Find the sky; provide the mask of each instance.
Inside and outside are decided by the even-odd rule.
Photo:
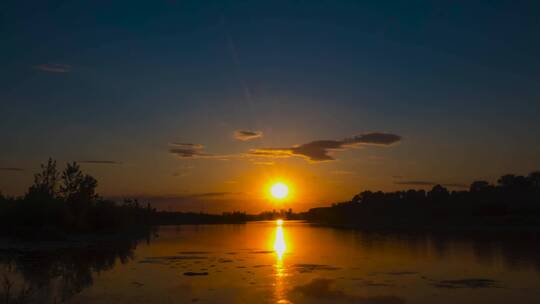
[[[526,174],[540,167],[540,1],[273,1],[6,1],[0,2],[0,192],[9,195],[23,195],[41,165],[51,156],[62,167],[71,160],[79,162],[83,170],[99,179],[98,193],[107,198],[137,197],[152,202],[160,209],[214,212],[241,210],[251,212],[283,208],[301,210],[345,200],[364,190],[392,191],[413,188],[428,189],[438,182],[454,190],[465,189],[470,182],[481,179],[496,183],[497,177],[505,173]],[[268,199],[267,188],[273,181],[285,181],[292,192],[284,202]]]

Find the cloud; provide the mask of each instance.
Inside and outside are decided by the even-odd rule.
[[[253,156],[283,158],[294,156],[304,157],[313,162],[328,161],[336,160],[331,154],[333,152],[353,148],[364,145],[369,145],[388,146],[401,140],[401,136],[388,133],[376,133],[368,133],[349,138],[342,140],[318,140],[296,146],[283,148],[267,148],[253,149],[249,151],[249,154]]]
[[[182,192],[180,188],[178,193],[167,194],[163,195],[151,194],[146,193],[109,196],[105,198],[120,202],[127,198],[137,198],[139,202],[150,203],[152,207],[161,210],[188,212],[201,212],[216,214],[220,214],[223,212],[243,211],[254,214],[260,212],[260,206],[266,202],[266,198],[260,197],[257,193],[243,192],[218,192],[222,190],[217,189],[217,192],[205,192],[204,190],[200,192]],[[298,203],[303,206],[298,208],[307,209],[307,204]]]
[[[204,146],[200,144],[186,143],[171,143],[168,145],[172,146],[169,150],[169,152],[181,158],[188,158],[205,157],[212,156],[212,155],[204,152]]]
[[[254,161],[252,162],[254,165],[271,166],[275,164],[275,163],[271,161]]]
[[[146,200],[154,202],[166,201],[172,203],[176,203],[180,204],[186,202],[199,202],[202,200],[220,200],[229,197],[240,196],[246,194],[243,192],[227,192],[201,192],[181,194],[164,195],[154,196],[148,196],[144,195],[137,197],[142,200]],[[120,199],[115,197],[112,199]]]
[[[263,137],[263,132],[261,131],[254,131],[242,130],[238,130],[234,132],[234,138],[241,141],[248,141]]]
[[[179,147],[198,149],[202,149],[205,147],[201,144],[185,143],[173,142],[168,145]]]
[[[411,180],[413,181],[395,181],[394,184],[402,185],[417,186],[430,186],[441,185],[446,187],[455,188],[468,188],[469,186],[465,184],[457,183],[439,183],[431,181],[430,181]]]
[[[170,143],[169,153],[176,155],[177,157],[189,159],[201,159],[199,158],[207,159],[222,160],[224,161],[232,159],[244,158],[246,156],[243,154],[216,154],[206,153],[204,150],[205,147],[201,144],[185,143]]]
[[[34,66],[33,68],[40,71],[52,73],[67,73],[71,71],[72,67],[71,65],[65,64],[61,64],[50,63],[46,64],[42,64]]]
[[[330,155],[333,152],[369,145],[388,146],[401,140],[401,136],[388,133],[376,133],[364,134],[341,140],[318,140],[303,144],[291,147],[279,148],[264,148],[252,149],[245,153],[224,155],[222,154],[211,154],[204,151],[204,146],[200,144],[186,143],[170,143],[169,152],[181,158],[201,158],[222,160],[241,159],[274,158],[288,158],[294,156],[302,157],[314,162],[331,161],[336,159]],[[262,137],[262,132],[256,131],[240,131],[245,133],[241,136],[255,138],[254,136]],[[264,165],[271,165],[267,162],[265,163],[258,163]]]
[[[122,163],[117,161],[107,160],[79,160],[78,163],[85,164],[100,164],[117,165],[121,165]]]
[[[6,171],[21,172],[25,170],[23,168],[13,167],[0,167],[0,171]]]
[[[240,195],[244,193],[242,192],[207,192],[203,193],[196,193],[178,197],[181,198],[198,198],[217,197],[221,197],[233,195]]]
[[[384,145],[389,145],[399,141],[402,139],[401,136],[389,133],[372,132],[374,133],[367,133],[362,135],[356,136],[351,139],[345,140],[353,144],[361,144]]]
[[[256,157],[263,157],[282,158],[287,158],[291,156],[292,156],[292,151],[291,153],[290,148],[261,148],[259,149],[251,149],[248,151],[248,155]]]

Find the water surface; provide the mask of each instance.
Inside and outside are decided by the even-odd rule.
[[[0,272],[13,282],[10,293],[18,294],[23,290],[27,300],[42,303],[203,303],[369,303],[380,304],[409,303],[540,303],[540,246],[536,235],[494,233],[458,235],[453,234],[435,235],[403,233],[383,234],[319,227],[300,222],[285,221],[281,226],[275,222],[258,222],[238,225],[161,226],[150,237],[137,240],[112,240],[98,245],[86,244],[67,248],[62,244],[38,246],[1,251]]]

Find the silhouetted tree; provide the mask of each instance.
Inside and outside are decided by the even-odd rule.
[[[449,197],[449,193],[447,189],[444,187],[440,185],[435,185],[432,189],[432,190],[428,192],[428,196],[432,199],[438,201],[436,200],[441,200],[445,199]]]
[[[69,201],[73,199],[80,191],[80,186],[84,177],[81,171],[79,166],[74,161],[72,164],[68,163],[66,168],[63,172],[61,178],[63,183],[60,187],[60,192],[64,200]]]
[[[474,181],[470,186],[469,192],[480,192],[484,191],[488,189],[490,185],[489,184],[487,181]]]
[[[533,171],[535,172],[531,172],[528,176],[528,178],[533,186],[537,188],[539,188],[540,186],[540,171]]]
[[[58,183],[59,175],[56,166],[56,161],[49,157],[47,164],[42,164],[41,166],[42,172],[34,175],[34,184],[30,187],[28,191],[27,196],[33,197],[39,199],[53,199],[57,197],[58,193]]]
[[[515,182],[515,175],[511,174],[501,176],[497,181],[498,183],[501,187],[509,188],[511,188],[514,186]]]

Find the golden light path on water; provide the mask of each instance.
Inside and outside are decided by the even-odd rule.
[[[276,262],[274,266],[275,280],[274,286],[275,288],[275,297],[276,303],[283,304],[292,303],[285,298],[286,294],[286,290],[285,289],[286,285],[285,278],[287,274],[283,263],[284,261],[284,256],[287,250],[284,228],[283,227],[284,221],[280,219],[276,221],[276,226],[273,247],[276,257]]]

